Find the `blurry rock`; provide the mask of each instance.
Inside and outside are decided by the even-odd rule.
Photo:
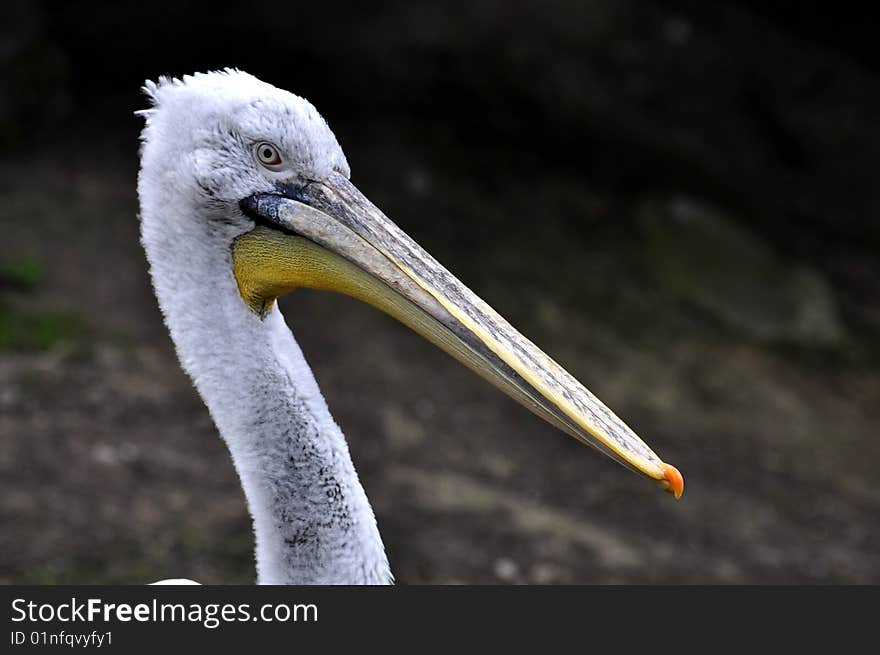
[[[556,564],[549,562],[537,562],[531,569],[531,582],[538,585],[557,584],[565,578],[564,572]]]
[[[504,582],[510,583],[515,582],[519,574],[519,566],[515,561],[509,558],[504,557],[498,559],[494,564],[494,571],[497,578]]]
[[[410,193],[416,196],[424,196],[430,193],[433,185],[431,176],[429,172],[421,168],[414,168],[409,173],[406,179],[406,183]]]
[[[7,382],[0,390],[0,408],[6,409],[10,409],[20,402],[22,395],[20,389],[16,386]]]
[[[420,444],[426,437],[426,433],[420,421],[415,418],[401,407],[390,404],[382,410],[382,422],[386,438],[390,446],[395,450],[402,450]]]
[[[758,237],[715,208],[685,196],[644,202],[638,214],[646,242],[649,260],[660,283],[673,293],[698,305],[734,330],[756,340],[790,342],[813,346],[828,346],[840,343],[845,335],[831,286],[819,272],[809,267],[785,261]]]

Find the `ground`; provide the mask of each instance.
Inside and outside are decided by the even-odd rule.
[[[539,421],[394,321],[349,299],[313,292],[295,292],[282,307],[351,446],[354,459],[374,508],[399,583],[648,583],[879,582],[880,493],[873,481],[880,448],[876,433],[880,395],[880,375],[852,348],[811,348],[746,340],[698,307],[659,286],[642,236],[625,240],[602,226],[637,207],[572,177],[535,186],[519,197],[487,193],[470,177],[406,160],[406,152],[382,150],[388,170],[407,171],[395,179],[354,174],[362,189],[459,276],[590,387],[686,476],[686,494],[680,502]],[[88,155],[63,147],[60,158],[2,163],[1,205],[18,221],[15,240],[0,244],[2,262],[37,261],[32,276],[9,274],[3,297],[7,339],[0,361],[0,477],[4,489],[0,501],[0,582],[136,583],[183,575],[209,583],[253,581],[252,537],[238,480],[210,418],[177,362],[151,291],[137,235],[134,154],[99,145]],[[534,215],[542,230],[500,229],[512,210]],[[572,213],[582,224],[573,236],[565,231]],[[456,220],[469,227],[465,241],[457,237]],[[448,213],[441,229],[430,218]]]

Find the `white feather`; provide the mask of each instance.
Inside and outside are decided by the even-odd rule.
[[[144,90],[154,106],[141,112],[147,123],[142,133],[141,166],[138,184],[141,210],[141,235],[158,301],[182,365],[198,389],[230,451],[243,486],[255,528],[258,583],[389,583],[392,579],[374,515],[354,469],[344,437],[331,416],[312,373],[277,307],[263,320],[252,313],[242,301],[233,276],[230,248],[235,237],[254,227],[238,208],[239,199],[270,190],[280,174],[321,180],[335,170],[348,176],[348,164],[330,128],[309,102],[240,71],[230,70],[145,83]],[[273,173],[255,164],[252,145],[268,140],[280,147],[292,165],[287,173]]]

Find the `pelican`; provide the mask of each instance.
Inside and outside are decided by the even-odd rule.
[[[258,584],[389,584],[394,581],[372,507],[358,478],[344,436],[333,419],[311,371],[278,308],[277,298],[300,287],[343,293],[367,303],[394,317],[546,421],[680,498],[684,483],[677,469],[661,460],[631,429],[559,365],[529,341],[395,225],[351,183],[347,159],[325,120],[308,101],[238,70],[230,69],[144,83],[150,107],[137,113],[144,117],[138,183],[141,237],[157,299],[181,364],[208,408],[235,464],[253,523]]]

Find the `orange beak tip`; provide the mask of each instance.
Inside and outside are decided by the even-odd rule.
[[[684,483],[683,476],[677,468],[664,462],[662,466],[665,478],[659,481],[661,485],[668,491],[673,494],[676,500],[680,499],[683,493],[684,487]]]

